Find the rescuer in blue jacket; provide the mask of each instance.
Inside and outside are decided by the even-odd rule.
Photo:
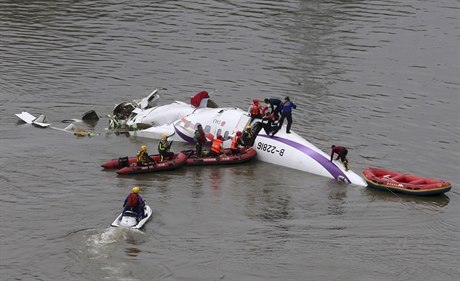
[[[284,103],[282,104],[281,111],[281,117],[279,121],[279,127],[281,128],[285,118],[288,122],[286,129],[286,133],[288,134],[292,133],[290,131],[292,123],[292,109],[296,109],[296,105],[294,102],[290,101],[290,97],[286,97]]]

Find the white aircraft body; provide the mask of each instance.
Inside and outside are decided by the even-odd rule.
[[[124,122],[132,128],[141,127],[137,125],[152,126],[148,128],[129,132],[134,136],[156,139],[160,139],[163,134],[174,135],[172,140],[192,143],[195,130],[198,123],[202,125],[209,142],[214,136],[222,135],[224,139],[224,147],[230,147],[231,139],[237,131],[243,131],[246,126],[250,124],[250,114],[238,108],[212,108],[206,107],[207,99],[203,99],[198,107],[179,101],[166,105],[149,107],[144,101],[149,100],[157,101],[159,97],[156,90],[139,102],[130,115]],[[274,137],[267,135],[264,130],[260,131],[255,139],[253,147],[257,150],[257,159],[266,162],[295,169],[362,186],[368,185],[362,177],[350,170],[346,171],[341,163],[337,161],[330,162],[330,156],[291,130],[290,134],[285,134],[285,125]]]

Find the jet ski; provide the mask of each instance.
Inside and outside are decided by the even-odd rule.
[[[119,227],[135,229],[141,229],[150,218],[152,215],[152,210],[148,205],[144,205],[144,216],[143,218],[139,218],[137,217],[137,213],[132,211],[127,210],[124,214],[122,213],[117,217],[111,225],[111,226],[115,227]]]

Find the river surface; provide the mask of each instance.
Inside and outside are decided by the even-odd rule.
[[[458,1],[443,0],[371,1],[233,1],[213,0],[183,1],[71,0],[48,1],[0,0],[0,156],[0,280],[162,280],[166,281],[377,280],[457,280],[460,276],[460,112],[460,7]],[[369,165],[451,181],[453,190],[441,196],[417,197],[343,184],[318,176],[258,161],[238,166],[209,168],[191,167],[169,172],[132,177],[120,177],[111,172],[102,171],[99,165],[105,160],[135,153],[143,143],[155,150],[157,141],[106,134],[107,118],[116,103],[144,97],[154,89],[163,87],[160,104],[188,100],[195,93],[205,89],[219,105],[247,108],[253,98],[288,96],[299,105],[293,114],[293,130],[326,152],[332,143],[350,147],[351,170],[359,173]],[[141,194],[154,211],[153,218],[141,232],[109,228],[121,209],[123,200],[134,185],[141,186]],[[101,134],[91,138],[81,138],[56,130],[35,128],[18,122],[15,114],[26,111],[36,115],[45,114],[54,127],[65,128],[64,119],[80,118],[84,112],[94,109],[102,118],[96,125],[77,124]],[[173,151],[189,147],[175,142]]]

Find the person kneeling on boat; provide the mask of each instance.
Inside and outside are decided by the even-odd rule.
[[[242,146],[244,145],[241,139],[242,134],[241,131],[237,131],[235,135],[232,139],[231,147],[230,147],[232,154],[238,154],[240,150],[240,145]]]
[[[138,166],[142,166],[155,165],[155,163],[154,159],[149,156],[147,152],[147,147],[144,145],[143,144],[140,148],[140,152],[139,150],[136,155],[137,160],[137,164]]]
[[[223,137],[220,135],[218,135],[215,139],[214,137],[212,144],[211,149],[207,155],[209,157],[217,157],[222,153],[223,147]]]
[[[172,143],[168,142],[167,137],[168,139],[168,135],[164,134],[163,134],[158,146],[158,151],[160,155],[161,159],[160,161],[163,161],[167,159],[171,160],[174,156],[174,153],[169,151]]]
[[[132,188],[132,191],[126,198],[123,205],[124,208],[122,213],[124,214],[127,211],[137,212],[136,213],[139,219],[144,217],[144,210],[145,202],[139,194],[140,189],[137,186]]]
[[[331,148],[332,151],[331,152],[330,161],[331,163],[334,156],[334,154],[336,154],[338,155],[336,159],[334,160],[338,160],[340,157],[340,159],[344,166],[346,171],[348,171],[348,160],[346,157],[348,153],[348,151],[346,147],[332,145]]]

